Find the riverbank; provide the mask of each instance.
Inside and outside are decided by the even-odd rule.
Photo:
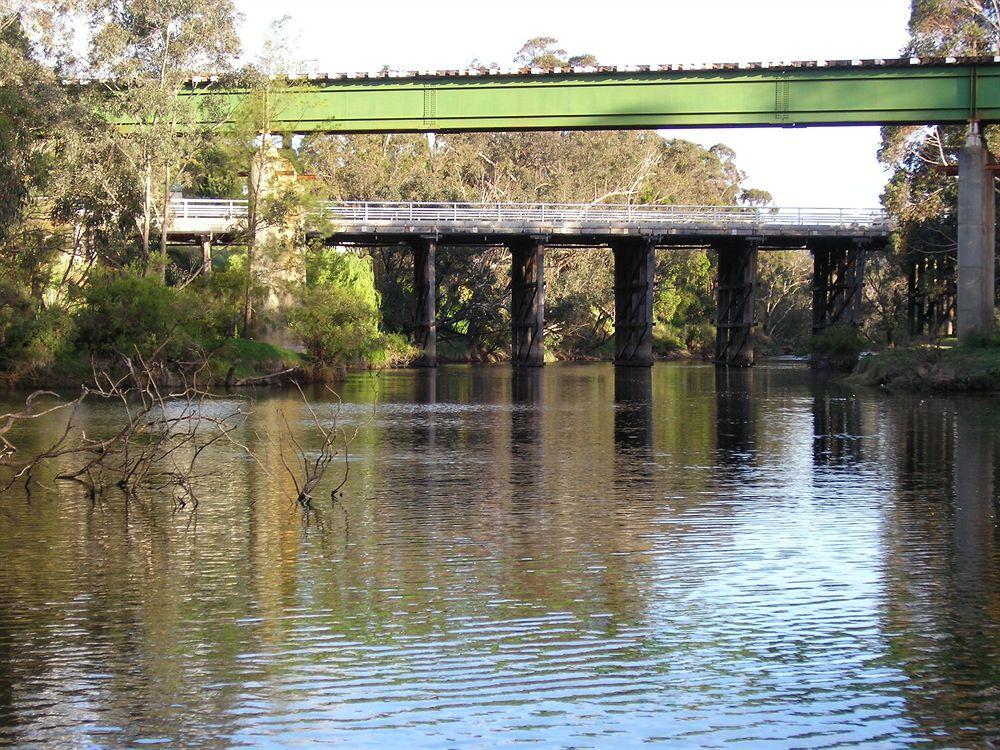
[[[231,339],[204,354],[195,361],[166,361],[159,359],[148,360],[145,367],[160,385],[169,386],[195,381],[202,387],[237,387],[295,380],[299,382],[338,382],[345,377],[346,367],[316,368],[300,352],[267,343],[240,339]],[[4,385],[11,387],[47,388],[56,389],[77,388],[83,383],[93,382],[95,374],[107,373],[113,377],[128,372],[122,358],[94,357],[84,352],[72,351],[63,353],[51,365],[16,370],[5,375]],[[135,367],[143,367],[136,360]]]
[[[1000,392],[1000,341],[994,340],[985,345],[946,346],[897,349],[875,353],[862,358],[848,380],[854,383],[891,389],[930,392]]]

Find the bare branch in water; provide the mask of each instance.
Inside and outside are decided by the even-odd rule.
[[[350,475],[349,446],[361,431],[359,425],[349,432],[340,426],[343,404],[338,393],[327,386],[327,390],[338,403],[331,419],[321,419],[298,382],[292,381],[321,440],[318,450],[307,448],[298,425],[294,430],[284,412],[278,409],[282,426],[278,435],[252,433],[263,446],[264,460],[239,436],[257,407],[253,395],[239,399],[237,405],[220,411],[212,404],[220,398],[197,385],[204,366],[181,376],[180,386],[166,388],[163,367],[137,350],[131,354],[118,353],[123,372],[119,377],[92,367],[92,383],[82,387],[78,398],[40,409],[37,403],[44,398],[59,398],[54,392],[40,391],[31,394],[20,411],[0,415],[0,465],[12,469],[7,488],[22,479],[28,487],[41,465],[58,461],[60,468],[54,479],[86,486],[94,498],[108,487],[118,487],[134,500],[140,491],[171,492],[178,507],[198,506],[198,485],[205,475],[199,473],[200,462],[211,448],[224,442],[252,459],[267,476],[267,445],[276,443],[279,461],[294,484],[297,503],[310,510],[328,468],[343,454],[344,473],[329,495],[335,504]],[[20,462],[18,448],[8,435],[17,425],[62,411],[68,413],[55,441],[46,450]],[[107,435],[92,436],[77,420],[81,405],[89,401],[116,405],[122,417],[120,426]]]

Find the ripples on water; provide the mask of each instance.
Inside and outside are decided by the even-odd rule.
[[[711,367],[658,365],[651,374],[594,365],[515,374],[506,368],[460,368],[354,376],[344,387],[343,423],[358,426],[342,509],[323,504],[310,516],[289,501],[291,487],[223,445],[214,452],[199,510],[177,512],[155,495],[130,503],[110,494],[95,505],[71,487],[4,494],[0,505],[0,745],[70,747],[209,746],[491,747],[525,742],[540,747],[631,747],[657,742],[676,747],[989,746],[1000,741],[1000,561],[994,468],[1000,443],[1000,413],[995,400],[891,397],[814,380],[797,364],[718,375]],[[302,440],[316,442],[297,396],[284,393],[259,403],[253,428],[276,429],[276,408],[296,417]],[[51,422],[23,439],[43,445],[58,426]],[[112,417],[93,406],[87,421],[97,430]]]

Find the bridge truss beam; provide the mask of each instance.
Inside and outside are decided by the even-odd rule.
[[[972,119],[1000,120],[1000,65],[997,58],[964,59],[815,62],[776,66],[718,65],[702,69],[650,66],[640,69],[548,70],[495,73],[459,71],[399,76],[362,75],[325,77],[281,82],[269,94],[272,131],[354,133],[543,130],[690,127],[959,123]],[[234,123],[251,103],[248,89],[218,81],[198,81],[183,91],[181,98],[193,108],[197,120],[215,125],[221,116]],[[123,120],[119,125],[126,129],[135,124]]]

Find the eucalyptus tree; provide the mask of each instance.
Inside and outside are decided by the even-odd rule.
[[[24,32],[18,14],[7,7],[0,10],[0,246],[4,243],[12,229],[19,221],[29,196],[32,185],[40,179],[44,164],[43,142],[37,129],[38,121],[34,118],[40,109],[46,108],[47,91],[32,85],[44,71],[32,59],[31,44]]]
[[[168,206],[172,184],[199,151],[205,148],[218,128],[210,123],[197,125],[195,114],[179,95],[186,81],[194,77],[228,70],[240,49],[236,30],[238,17],[233,0],[82,0],[92,31],[88,58],[92,75],[110,79],[103,105],[108,114],[133,126],[118,135],[115,143],[125,168],[138,185],[142,195],[141,236],[144,263],[150,259],[152,227],[157,218],[160,224],[159,260],[154,265],[161,279],[166,278]],[[226,120],[226,113],[219,113],[218,122]]]

